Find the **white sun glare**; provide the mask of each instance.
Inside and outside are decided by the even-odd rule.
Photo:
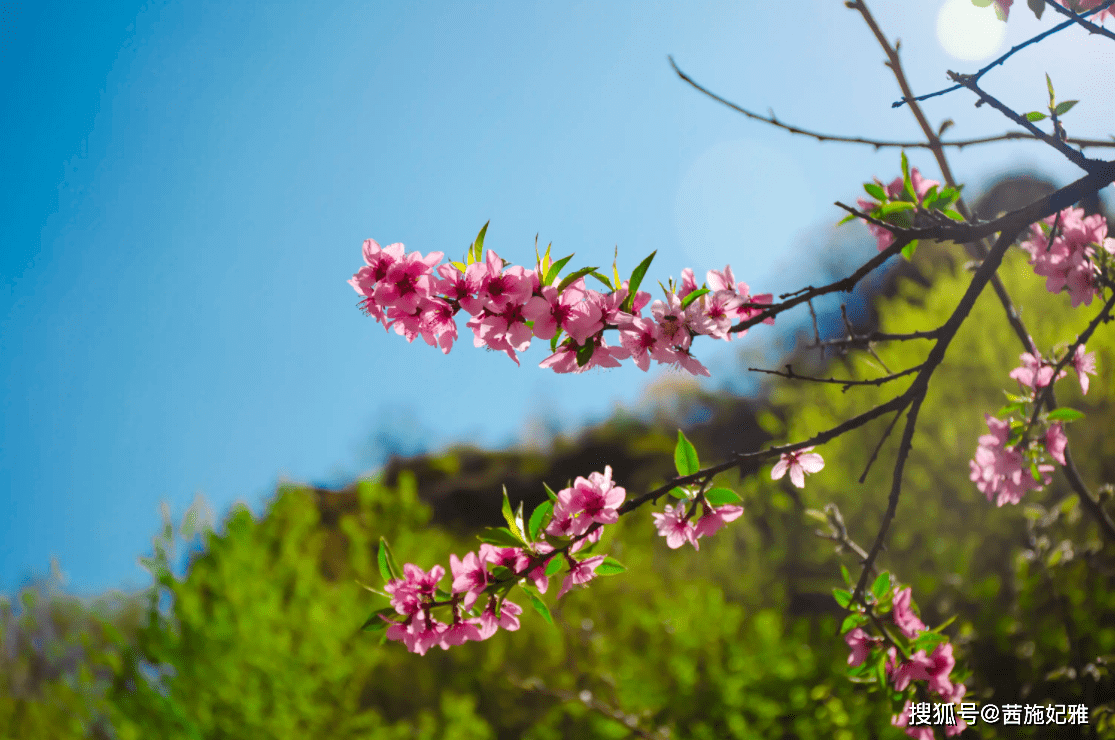
[[[937,35],[939,43],[946,53],[955,58],[965,61],[978,61],[992,56],[999,48],[1003,42],[1007,24],[997,19],[993,4],[986,7],[977,7],[969,0],[946,0],[940,9],[937,20]]]

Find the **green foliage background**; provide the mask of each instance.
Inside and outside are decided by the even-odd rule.
[[[542,500],[541,480],[561,487],[567,478],[611,465],[632,496],[670,476],[675,424],[669,415],[647,420],[626,414],[574,440],[559,440],[549,453],[456,451],[397,464],[340,494],[291,485],[280,488],[260,521],[243,508],[231,512],[217,532],[206,532],[183,580],[166,567],[176,534],[168,522],[149,564],[160,584],[148,594],[84,603],[39,585],[0,606],[0,737],[15,738],[554,738],[672,737],[697,739],[905,737],[891,725],[885,702],[843,676],[848,650],[836,633],[839,612],[830,596],[843,561],[856,574],[854,557],[836,553],[805,511],[836,503],[854,539],[869,546],[884,511],[897,435],[886,444],[864,485],[855,484],[889,418],[825,445],[826,467],[799,492],[760,468],[722,477],[745,498],[746,515],[694,550],[668,550],[643,509],[616,524],[599,549],[624,561],[629,571],[553,602],[555,628],[527,609],[520,630],[421,658],[358,628],[385,601],[357,584],[381,585],[373,557],[379,536],[387,536],[399,560],[427,567],[476,548],[475,525],[497,515],[501,481],[530,507]],[[998,703],[1083,703],[1092,708],[1092,730],[1112,737],[1113,682],[1106,663],[1115,653],[1114,559],[1060,480],[1019,506],[995,508],[969,482],[967,464],[985,427],[981,413],[999,408],[1020,350],[991,294],[983,296],[932,382],[905,477],[902,499],[881,565],[910,586],[930,626],[958,614],[949,628],[960,664],[972,668],[968,697]],[[801,440],[900,392],[900,385],[851,389],[774,379],[756,402],[682,390],[673,401],[677,419],[702,409],[709,420],[685,430],[707,464],[750,440]],[[1061,403],[1089,414],[1068,430],[1081,473],[1093,488],[1115,480],[1112,329],[1104,326],[1090,344],[1101,372],[1084,398],[1070,376],[1057,387]],[[942,324],[968,282],[954,245],[922,245],[915,260],[933,288],[906,279],[876,305],[884,331],[908,331]],[[1073,338],[1092,312],[1071,310],[1065,296],[1050,296],[1016,252],[1000,271],[1041,348]],[[862,379],[920,362],[929,343],[908,342],[834,359],[801,354],[794,369]],[[1040,728],[1013,728],[1006,736],[1053,735]],[[996,736],[996,729],[979,726],[975,736]]]

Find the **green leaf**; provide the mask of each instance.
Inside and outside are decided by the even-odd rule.
[[[912,183],[909,165],[905,152],[901,153],[901,162],[903,177],[904,190],[910,201],[917,202],[917,196]]]
[[[529,534],[532,541],[536,540],[540,531],[552,513],[553,509],[553,503],[548,500],[538,505],[533,512],[530,518],[529,525]]]
[[[954,614],[948,619],[940,625],[930,630],[937,633],[942,632],[945,628],[951,624],[956,620],[958,615]]]
[[[629,292],[622,305],[621,310],[625,312],[630,313],[632,309],[635,296],[648,269],[656,254],[655,250],[637,266],[632,273],[628,286]]]
[[[497,545],[501,547],[508,547],[521,548],[526,544],[509,529],[505,527],[497,527],[499,528],[488,527],[479,537],[481,542]]]
[[[560,557],[555,556],[549,560],[546,566],[545,573],[546,576],[553,576],[561,570],[563,559]]]
[[[931,653],[939,644],[949,641],[946,636],[935,632],[928,631],[922,633],[915,638],[911,645],[912,651],[924,650]]]
[[[918,240],[912,240],[902,248],[902,255],[907,261],[911,261],[918,245]]]
[[[891,580],[889,572],[884,571],[876,578],[871,587],[871,591],[877,601],[881,601],[891,590]]]
[[[864,190],[878,201],[882,202],[888,200],[885,190],[877,183],[864,183]]]
[[[878,651],[874,664],[874,671],[875,677],[880,686],[887,686],[886,668],[887,654],[885,651]]]
[[[1055,105],[1055,95],[1054,88],[1050,77],[1047,72],[1045,76],[1046,77],[1048,93],[1049,93],[1049,102],[1051,108]]]
[[[840,566],[843,578],[846,584],[850,587],[853,585],[852,579],[849,571],[845,565],[841,564]]]
[[[551,502],[557,502],[557,496],[548,485],[547,483],[543,482],[544,489],[547,495]]]
[[[556,352],[557,346],[563,330],[559,327],[550,341],[551,353]]]
[[[884,204],[876,210],[883,219],[895,213],[917,209],[914,203],[907,201],[894,201]]]
[[[921,202],[922,208],[932,209],[939,197],[938,185],[933,185],[926,193]]]
[[[595,350],[595,343],[590,340],[578,348],[575,356],[578,367],[583,367],[588,364]]]
[[[551,265],[545,275],[543,282],[544,285],[552,285],[553,281],[560,273],[561,269],[573,258],[574,254],[571,254],[566,257],[559,260]]]
[[[594,272],[599,268],[596,267],[584,267],[566,276],[558,285],[558,292],[561,293],[567,287],[574,282],[579,279]]]
[[[604,576],[615,575],[626,571],[626,567],[617,560],[607,555],[604,560],[595,570],[595,574]]]
[[[1063,115],[1073,108],[1079,101],[1077,100],[1072,100],[1059,103],[1054,109],[1054,112],[1059,116]]]
[[[1041,473],[1038,467],[1036,460],[1031,460],[1030,465],[1030,470],[1032,477],[1035,482],[1040,484],[1042,482],[1042,478]]]
[[[455,261],[451,261],[450,265],[451,263],[459,271],[463,273],[466,271],[466,266],[463,262]]]
[[[1040,121],[1045,119],[1048,117],[1046,114],[1039,111],[1032,111],[1025,114],[1025,118],[1029,121],[1034,122]]]
[[[688,440],[680,429],[678,431],[678,440],[675,449],[674,455],[676,468],[679,475],[684,476],[692,475],[698,472],[700,468],[699,461],[696,450]]]
[[[553,621],[551,613],[549,609],[542,599],[532,590],[524,587],[523,590],[526,594],[531,605],[535,610],[538,613],[545,619],[547,623],[552,625]]]
[[[717,506],[727,504],[737,504],[742,502],[741,497],[734,491],[727,488],[719,487],[709,490],[704,494],[707,501],[712,505]]]
[[[972,4],[977,7],[987,7],[991,4],[992,0],[972,0]]]
[[[858,218],[855,214],[849,214],[838,222],[836,225],[839,226],[854,220]]]
[[[612,284],[611,280],[607,276],[600,273],[596,271],[592,271],[591,276],[593,277],[611,290],[615,289]]]
[[[669,491],[669,495],[673,496],[675,498],[685,500],[689,499],[689,494],[683,489],[679,487],[674,487]]]
[[[381,575],[385,582],[392,580],[401,578],[403,573],[402,569],[398,565],[387,541],[384,537],[381,537],[378,558],[378,564]]]
[[[943,211],[944,215],[949,218],[956,221],[963,222],[966,220],[962,214],[955,210],[949,210]]]
[[[385,621],[380,616],[388,616],[397,612],[393,607],[385,607],[372,613],[360,628],[365,631],[374,631],[385,630],[391,625]]]
[[[700,288],[689,293],[685,298],[681,300],[680,305],[683,310],[704,295],[708,294],[710,291],[706,288]]]
[[[833,589],[834,598],[841,607],[847,609],[851,603],[852,595],[850,591],[843,589]]]
[[[1053,421],[1075,421],[1084,418],[1085,414],[1075,409],[1065,407],[1055,409],[1047,414],[1047,419]]]
[[[841,627],[841,634],[845,634],[851,630],[866,623],[868,617],[864,614],[858,612],[854,612],[847,615],[843,621]]]
[[[488,226],[490,222],[489,220],[482,228],[479,232],[472,246],[475,262],[483,262],[483,246]]]
[[[511,569],[505,566],[493,566],[491,573],[492,579],[496,581],[505,581],[513,577],[516,574]]]
[[[520,502],[518,516],[512,511],[507,492],[506,486],[503,486],[503,496],[502,513],[510,531],[523,545],[527,543],[522,524],[522,506]]]

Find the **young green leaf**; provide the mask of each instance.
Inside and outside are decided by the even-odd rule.
[[[503,486],[503,496],[502,513],[510,531],[521,543],[526,544],[526,539],[523,532],[522,519],[522,508],[521,504],[517,515],[512,511],[507,492],[506,486]]]
[[[683,432],[679,429],[677,442],[674,455],[676,468],[679,475],[684,476],[692,475],[698,472],[700,468],[698,456],[694,447],[685,436]]]
[[[876,578],[871,587],[871,591],[877,601],[882,600],[885,595],[891,591],[891,580],[889,572],[884,571]]]
[[[385,607],[372,613],[360,628],[365,631],[374,631],[385,630],[390,626],[388,621],[381,618],[389,616],[396,613],[395,607]]]
[[[378,558],[378,562],[380,573],[385,582],[402,577],[402,570],[398,565],[387,541],[384,537],[381,537]]]
[[[864,188],[866,192],[880,202],[888,200],[885,190],[877,183],[865,183]]]
[[[548,576],[552,576],[559,572],[561,569],[563,561],[561,557],[554,557],[546,564],[545,574]]]
[[[472,246],[475,262],[483,262],[483,246],[488,226],[490,222],[489,220],[481,229]]]
[[[626,567],[622,565],[619,561],[610,556],[606,556],[603,562],[593,571],[598,575],[606,576],[618,574],[626,571]]]
[[[544,618],[548,624],[554,624],[550,610],[541,598],[531,589],[523,587],[523,590],[526,594],[530,603],[534,610]]]
[[[567,287],[579,279],[596,271],[597,267],[584,267],[566,276],[558,285],[558,292],[561,293]]]
[[[485,529],[479,537],[481,542],[497,545],[500,547],[511,547],[518,548],[522,547],[526,544],[509,529],[505,527],[494,528],[490,527]]]
[[[704,494],[707,501],[712,505],[717,506],[727,504],[737,504],[742,502],[741,497],[733,490],[726,488],[719,487],[709,490]]]
[[[856,627],[860,626],[866,622],[868,618],[867,615],[858,612],[854,612],[848,614],[843,621],[841,627],[841,634],[845,634]]]
[[[604,285],[611,290],[615,289],[610,279],[605,275],[599,272],[595,271],[589,274]]]
[[[849,214],[838,222],[836,225],[839,226],[849,222],[858,218],[855,214]]]
[[[584,367],[590,361],[595,349],[595,345],[592,341],[588,341],[577,349],[575,356],[578,367]]]
[[[540,531],[545,525],[553,510],[553,503],[548,500],[538,505],[533,512],[530,518],[529,525],[529,536],[532,541],[536,540]]]
[[[669,495],[673,496],[674,498],[681,499],[685,500],[689,498],[689,494],[683,489],[679,487],[674,487],[669,491]]]
[[[850,591],[843,589],[833,589],[833,595],[839,606],[843,608],[847,609],[851,603],[852,595]]]
[[[1047,419],[1054,421],[1066,421],[1071,422],[1085,417],[1084,413],[1072,408],[1063,407],[1055,409],[1047,414]]]
[[[903,183],[905,192],[910,201],[917,202],[917,195],[912,184],[908,160],[904,152],[901,153],[901,161],[903,177]]]
[[[622,305],[621,310],[628,313],[632,311],[634,299],[645,275],[656,254],[656,249],[636,267],[631,276],[628,287],[629,291]]]
[[[543,280],[543,285],[552,285],[553,281],[560,273],[561,269],[573,258],[574,254],[571,254],[566,257],[559,260],[551,265],[547,271]]]
[[[1039,111],[1032,111],[1025,114],[1025,118],[1029,121],[1034,122],[1040,121],[1045,119],[1048,117],[1046,114]]]
[[[850,587],[853,585],[852,579],[849,571],[845,565],[841,563],[841,570],[843,578],[846,584]]]
[[[878,210],[880,216],[884,218],[892,214],[900,212],[914,210],[916,207],[914,203],[906,201],[893,201],[882,205]]]
[[[544,489],[547,495],[551,502],[557,502],[557,496],[555,492],[549,487],[547,483],[543,482]]]
[[[683,310],[686,308],[702,296],[708,294],[710,291],[706,288],[701,288],[691,292],[683,299],[681,301],[680,305]]]
[[[908,261],[912,260],[918,245],[918,240],[912,240],[902,248],[902,256]]]
[[[1054,88],[1050,77],[1047,72],[1045,76],[1046,77],[1048,93],[1049,93],[1049,104],[1051,108],[1055,106],[1055,95]]]

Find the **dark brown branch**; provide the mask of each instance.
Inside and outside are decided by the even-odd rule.
[[[949,77],[975,94],[980,98],[981,103],[986,103],[997,110],[1008,118],[1029,131],[1044,142],[1058,151],[1068,159],[1082,169],[1088,172],[1093,172],[1103,162],[1090,159],[1055,136],[1047,134],[1026,118],[1011,109],[996,98],[980,88],[977,82],[967,76],[948,71]]]
[[[825,384],[838,384],[843,386],[842,390],[846,392],[850,388],[854,386],[880,386],[891,381],[914,373],[921,369],[922,365],[918,365],[901,371],[877,378],[863,380],[828,378],[822,378],[797,374],[793,372],[792,365],[787,364],[785,372],[781,371],[749,367],[748,371],[780,376],[789,379],[800,380]]]
[[[818,141],[867,145],[876,149],[889,148],[930,148],[930,144],[920,141],[892,141],[821,133],[782,122],[773,114],[766,116],[744,108],[711,91],[695,81],[678,67],[672,56],[668,56],[668,60],[679,78],[706,96],[751,119],[765,123],[793,134],[809,137]],[[960,148],[998,142],[1024,140],[1038,141],[1037,137],[1019,132],[1008,132],[997,135],[944,142],[941,146]],[[1115,140],[1110,141],[1091,139],[1069,139],[1070,143],[1083,147],[1115,147]]]

